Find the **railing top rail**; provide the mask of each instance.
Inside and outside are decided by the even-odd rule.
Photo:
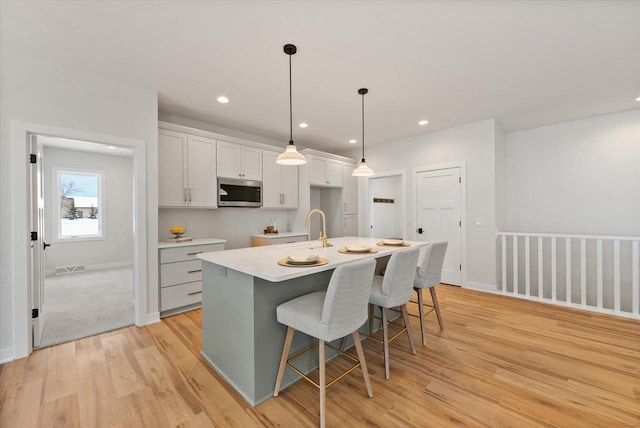
[[[607,240],[634,241],[640,241],[640,237],[614,236],[585,235],[560,234],[538,233],[514,232],[497,232],[497,236],[518,236],[541,237],[559,238],[582,239]]]

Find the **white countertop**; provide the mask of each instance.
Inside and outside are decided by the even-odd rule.
[[[199,259],[273,282],[279,282],[335,268],[340,265],[356,260],[367,258],[375,258],[415,246],[426,246],[428,242],[407,241],[411,246],[403,247],[381,246],[375,245],[382,239],[353,237],[329,238],[332,247],[323,248],[318,240],[268,246],[264,246],[204,253],[197,255]],[[310,253],[315,253],[328,260],[328,264],[314,267],[291,267],[278,265],[278,261],[288,256],[305,252]],[[337,251],[346,246],[372,246],[378,253],[351,253],[345,254]]]
[[[250,235],[253,237],[264,238],[271,239],[281,237],[287,237],[304,236],[308,236],[308,232],[304,231],[306,232],[280,232],[273,234],[266,234]]]
[[[157,244],[159,249],[176,247],[200,245],[226,243],[226,240],[222,239],[212,238],[195,238],[190,241],[174,242],[162,241]]]

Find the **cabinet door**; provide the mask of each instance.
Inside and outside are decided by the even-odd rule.
[[[326,176],[325,172],[326,166],[326,160],[322,158],[312,157],[314,156],[308,156],[309,180],[310,184],[315,185],[326,186]]]
[[[187,134],[162,129],[158,129],[158,205],[162,207],[175,207],[184,206],[186,202],[186,172],[184,171],[186,160]]]
[[[327,185],[334,187],[343,187],[343,163],[340,161],[328,159],[326,165],[326,177]]]
[[[280,166],[281,172],[281,179],[282,183],[281,187],[283,196],[282,197],[282,208],[298,208],[298,193],[299,185],[298,166]]]
[[[217,141],[217,176],[222,177],[238,179],[242,178],[241,173],[241,146],[237,144],[221,141]]]
[[[187,162],[187,205],[194,207],[214,208],[217,207],[216,189],[216,145],[215,140],[203,137],[190,135],[188,139]]]
[[[243,146],[241,153],[241,174],[243,179],[253,180],[257,180],[259,181],[263,179],[262,162],[262,150],[254,147]]]
[[[344,214],[357,214],[358,207],[357,192],[358,181],[357,177],[352,176],[352,172],[355,166],[346,163],[343,167],[344,178],[342,194],[343,198],[343,206]]]
[[[263,207],[268,208],[277,208],[281,207],[281,179],[280,172],[281,166],[276,163],[278,152],[263,151],[263,179],[262,177],[263,187],[262,193],[263,201]]]
[[[358,236],[358,215],[345,215],[344,218],[344,236]]]

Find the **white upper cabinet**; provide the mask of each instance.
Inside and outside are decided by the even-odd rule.
[[[262,180],[262,150],[254,147],[222,141],[217,141],[217,176],[221,177],[251,180]]]
[[[216,143],[213,139],[170,130],[158,129],[158,165],[159,177],[158,182],[159,192],[158,206],[163,207],[185,207],[216,208]]]
[[[262,169],[263,173],[263,208],[298,208],[298,166],[289,166],[279,165],[275,162],[279,154],[278,152],[263,151],[263,165]]]
[[[325,158],[316,156],[308,155],[309,169],[309,181],[311,185],[331,187],[343,187],[343,162],[329,158]]]
[[[358,201],[357,194],[358,178],[352,175],[355,166],[350,164],[343,164],[343,174],[344,180],[342,193],[343,199],[343,206],[344,214],[357,214],[358,210]]]

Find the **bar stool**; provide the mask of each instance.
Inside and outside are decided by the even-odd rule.
[[[397,251],[392,254],[386,268],[384,276],[374,275],[369,303],[380,308],[382,323],[385,372],[385,378],[389,380],[389,342],[393,340],[406,331],[408,336],[412,353],[416,354],[410,327],[406,304],[410,299],[413,293],[413,285],[420,251],[418,247]],[[389,339],[388,332],[386,309],[400,307],[405,326],[401,331]],[[369,333],[371,334],[371,323]]]
[[[424,317],[435,310],[439,324],[440,329],[443,330],[443,323],[434,287],[440,283],[441,279],[444,260],[448,243],[447,241],[428,244],[426,248],[417,269],[413,287],[417,293],[422,342],[423,346],[426,346],[426,338],[424,324]],[[432,305],[423,303],[423,299],[422,290],[427,288],[431,291]],[[424,306],[428,306],[432,308],[425,314],[424,310]]]
[[[277,321],[288,326],[273,396],[278,396],[285,368],[289,367],[308,381],[320,388],[320,426],[325,427],[325,389],[333,384],[360,365],[369,398],[373,396],[364,355],[358,330],[367,320],[367,305],[376,263],[371,259],[347,264],[337,267],[332,275],[326,292],[316,292],[304,295],[279,305],[276,309]],[[319,339],[319,384],[315,383],[292,365],[289,361],[297,357],[287,358],[295,330]],[[348,335],[352,334],[358,357],[356,359],[327,343],[327,345],[356,362],[353,366],[328,384],[325,377],[325,343]]]

